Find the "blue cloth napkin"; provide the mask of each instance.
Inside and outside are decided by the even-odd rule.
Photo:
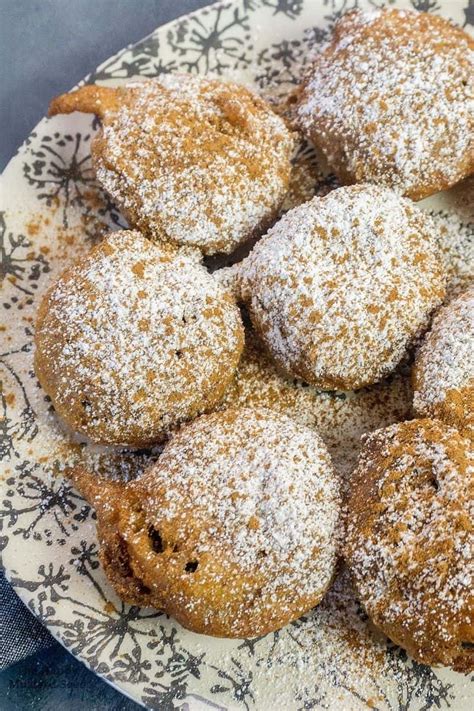
[[[6,580],[4,575],[0,572],[0,671],[32,654],[52,646],[56,643],[50,634],[21,601]]]

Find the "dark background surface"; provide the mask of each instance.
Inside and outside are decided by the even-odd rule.
[[[36,124],[46,113],[48,102],[53,96],[68,90],[99,64],[128,44],[135,42],[150,33],[157,27],[181,15],[209,4],[211,0],[0,0],[0,99],[1,113],[0,136],[0,172]]]
[[[125,46],[149,34],[157,27],[188,12],[209,4],[211,0],[0,0],[0,172],[37,123],[46,113],[48,102],[52,97],[69,89],[102,62]],[[90,672],[59,645],[51,640],[51,646],[0,673],[0,707],[1,711],[132,711],[141,708],[114,690]],[[3,629],[14,624],[15,606],[8,595],[2,595],[0,614]],[[38,623],[31,617],[31,632]]]

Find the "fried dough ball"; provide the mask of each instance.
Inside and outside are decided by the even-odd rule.
[[[114,573],[111,581],[119,594],[132,601],[142,599],[176,618],[179,623],[192,631],[216,636],[241,638],[258,636],[282,627],[319,603],[332,580],[336,565],[337,531],[340,504],[337,479],[325,446],[316,433],[275,412],[261,408],[249,409],[241,408],[202,416],[173,435],[159,459],[140,479],[123,486],[119,496],[108,497],[106,502],[95,494],[101,540],[109,557],[125,545],[127,556],[121,577]],[[104,502],[108,511],[108,525],[102,525]]]
[[[238,363],[243,346],[243,329],[238,309],[231,298],[193,256],[166,245],[156,246],[135,231],[113,232],[101,243],[66,269],[45,295],[39,309],[36,331],[35,371],[42,387],[50,397],[57,412],[75,430],[102,444],[122,444],[130,446],[143,446],[162,439],[174,425],[213,407],[221,399]]]
[[[296,111],[299,127],[325,155],[331,168],[343,183],[372,182],[390,187],[415,200],[448,188],[474,172],[474,40],[451,22],[435,15],[408,10],[378,9],[365,12],[356,10],[343,16],[336,24],[333,38],[317,56],[300,89]]]
[[[206,254],[232,251],[239,245],[264,230],[277,215],[288,188],[294,139],[283,120],[260,98],[243,86],[193,75],[179,74],[162,76],[159,80],[136,81],[115,89],[89,85],[52,100],[49,115],[78,111],[96,113],[102,120],[102,129],[92,144],[92,155],[98,180],[132,225],[154,240],[198,247]]]
[[[378,381],[395,369],[405,355],[409,347],[428,325],[431,312],[441,301],[445,293],[445,277],[436,242],[431,218],[391,190],[375,186],[361,185],[337,189],[322,199],[316,198],[290,211],[260,240],[238,269],[241,296],[248,308],[253,325],[277,364],[286,372],[316,386],[328,389],[353,390]]]
[[[447,305],[441,308],[434,317],[432,326],[417,354],[413,371],[414,409],[419,416],[439,418],[448,424],[459,428],[474,437],[474,284]]]
[[[353,484],[347,503],[348,519],[344,552],[362,603],[371,618],[389,638],[404,648],[419,662],[432,665],[447,665],[459,671],[470,672],[474,667],[474,537],[473,532],[474,502],[474,459],[471,441],[439,421],[424,419],[394,425],[368,436],[353,478]]]

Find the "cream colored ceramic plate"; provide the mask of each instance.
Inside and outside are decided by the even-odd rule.
[[[343,575],[322,606],[278,633],[250,641],[224,641],[189,633],[162,614],[124,605],[110,589],[99,566],[93,512],[60,474],[68,462],[81,461],[126,471],[140,467],[149,455],[113,452],[85,445],[64,431],[40,388],[32,370],[32,342],[35,308],[46,285],[71,257],[86,250],[106,225],[116,228],[123,220],[97,188],[90,160],[90,144],[97,127],[90,116],[74,115],[42,120],[7,167],[3,177],[0,233],[2,321],[0,359],[3,418],[1,422],[2,470],[0,508],[1,542],[6,573],[21,598],[71,653],[130,697],[151,708],[332,709],[469,709],[467,678],[443,669],[434,670],[415,663],[400,650],[372,632]],[[242,0],[217,4],[169,24],[106,62],[86,80],[114,84],[138,75],[150,77],[178,70],[225,75],[274,95],[284,94],[299,78],[301,66],[315,46],[325,40],[338,16],[354,6],[375,7],[384,4],[376,0]],[[445,246],[454,286],[472,271],[472,183],[467,182],[450,192],[424,202],[445,223]],[[359,434],[384,421],[372,408],[371,394],[350,398],[335,394],[321,394],[310,405],[323,413],[332,450],[341,463],[353,456]],[[411,6],[445,15],[471,30],[474,22],[473,1],[413,0]],[[388,421],[402,415],[406,391],[393,394],[394,384],[387,384]]]

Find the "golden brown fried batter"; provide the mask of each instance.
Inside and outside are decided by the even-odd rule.
[[[361,600],[369,616],[392,640],[406,649],[416,659],[425,664],[450,666],[457,670],[467,672],[474,670],[474,569],[473,546],[474,457],[470,440],[438,421],[425,419],[395,425],[368,436],[353,478],[353,485],[348,497],[345,554]]]
[[[49,116],[53,116],[59,114],[66,114],[78,111],[79,112],[93,113],[103,121],[108,114],[116,112],[120,106],[120,96],[118,92],[115,88],[104,87],[96,85],[85,85],[79,89],[66,94],[61,95],[51,100],[49,107]]]
[[[474,40],[453,23],[436,15],[409,10],[377,9],[365,12],[357,10],[346,14],[337,22],[332,40],[318,55],[303,82],[298,98],[297,121],[303,132],[325,155],[331,168],[343,183],[371,182],[391,187],[416,200],[448,188],[474,172],[474,117],[472,107],[474,95]]]
[[[132,501],[132,495],[126,487],[125,483],[98,476],[94,473],[85,469],[76,467],[67,470],[66,474],[81,494],[96,510],[97,518],[97,535],[99,543],[99,558],[105,573],[118,596],[129,604],[144,607],[153,606],[150,591],[134,574],[131,565],[127,547],[118,527],[118,515],[119,511],[118,502],[126,496],[128,501]]]
[[[192,75],[166,75],[157,80],[138,81],[115,89],[86,85],[75,92],[55,98],[50,104],[50,115],[79,111],[95,113],[102,119],[102,129],[92,144],[92,154],[98,180],[132,225],[154,240],[198,247],[206,254],[232,251],[239,245],[264,230],[277,215],[288,188],[294,139],[285,124],[264,101],[245,88],[236,84]]]

